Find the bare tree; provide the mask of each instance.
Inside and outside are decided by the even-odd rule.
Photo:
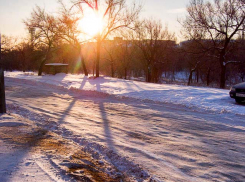
[[[215,0],[213,3],[209,2],[205,2],[202,0],[191,0],[189,5],[187,9],[188,14],[186,18],[182,23],[185,33],[186,38],[190,39],[194,39],[198,41],[202,45],[204,49],[212,49],[215,51],[216,59],[219,63],[220,69],[220,88],[225,88],[226,75],[226,71],[227,65],[236,62],[235,60],[230,60],[227,56],[231,49],[232,40],[236,37],[239,32],[243,30],[243,26],[245,19],[245,2],[242,0]],[[209,39],[211,44],[207,46],[202,43]]]
[[[23,72],[24,72],[29,68],[32,66],[30,65],[31,59],[34,53],[34,48],[32,43],[33,42],[25,38],[20,41],[22,42],[19,42],[16,46],[16,50],[18,51],[19,55],[20,62],[20,66]]]
[[[18,45],[19,39],[17,37],[2,35],[1,53],[1,57],[2,61],[0,62],[0,66],[4,68],[5,69],[9,70],[13,70],[19,63],[17,59],[18,55],[16,50]]]
[[[85,7],[84,5],[85,5],[90,8],[95,12],[95,14],[102,16],[103,22],[105,22],[105,26],[104,26],[102,31],[97,34],[95,38],[97,42],[97,48],[96,69],[96,77],[99,77],[100,52],[101,46],[102,41],[106,39],[110,34],[122,28],[129,27],[130,27],[137,18],[141,10],[141,6],[136,6],[135,2],[132,7],[128,8],[125,0],[105,0],[102,6],[100,1],[100,3],[99,4],[99,0],[78,0],[74,1],[74,6],[77,6],[82,12]]]
[[[110,68],[111,77],[115,77],[116,67],[116,59],[117,55],[116,57],[117,53],[116,46],[114,42],[109,42],[111,43],[103,44],[102,47],[104,49],[106,54],[103,55],[102,58],[103,59],[108,62],[109,62]]]
[[[169,32],[167,27],[166,26],[164,30],[160,21],[158,21],[150,19],[145,19],[145,20],[138,22],[135,27],[136,35],[137,40],[135,42],[142,51],[145,68],[146,76],[146,81],[149,82],[158,82],[160,77],[162,73],[162,69],[160,69],[163,65],[166,53],[169,47],[176,44],[175,43],[175,35]]]
[[[190,85],[192,83],[193,79],[193,73],[195,73],[196,79],[196,83],[200,82],[199,81],[199,77],[201,72],[206,71],[206,78],[207,84],[208,86],[210,82],[209,80],[211,68],[211,65],[214,66],[215,62],[213,62],[213,55],[211,51],[212,50],[207,50],[203,49],[203,46],[197,41],[192,39],[192,40],[185,41],[181,43],[180,49],[179,49],[181,54],[182,60],[187,63],[186,67],[187,66],[189,70],[189,74],[188,83],[186,84]],[[210,44],[210,41],[204,40],[202,40],[202,44],[206,45]]]
[[[2,39],[1,42],[2,40],[1,44],[1,48],[3,53],[8,52],[9,52],[15,49],[18,44],[18,38],[16,37],[8,36],[4,35],[0,35],[2,36],[1,39]]]
[[[127,79],[128,74],[130,67],[133,63],[135,55],[135,44],[133,44],[133,40],[124,40],[121,42],[119,42],[116,48],[117,52],[117,59],[118,59],[121,70],[123,70],[124,75],[124,79]]]
[[[26,25],[27,29],[31,31],[35,31],[34,42],[34,46],[44,47],[46,48],[46,52],[42,61],[39,67],[38,74],[40,77],[42,74],[43,68],[47,60],[50,58],[52,49],[58,39],[58,35],[57,24],[58,24],[57,19],[53,16],[44,11],[46,10],[45,9],[41,9],[38,5],[36,7],[31,14],[31,18],[24,20],[24,24]]]
[[[57,25],[58,29],[58,37],[64,41],[65,42],[67,42],[74,47],[77,51],[79,53],[81,62],[85,76],[88,76],[88,73],[84,58],[82,54],[82,45],[85,41],[80,38],[78,37],[80,37],[82,33],[78,28],[79,20],[80,20],[82,15],[79,16],[79,13],[75,11],[75,12],[70,9],[66,8],[67,6],[61,1],[59,1],[62,7],[60,12],[60,16],[58,22],[60,23]]]

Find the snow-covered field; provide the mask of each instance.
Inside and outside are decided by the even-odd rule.
[[[95,78],[97,79],[90,78],[83,75],[62,74],[52,75],[47,75],[39,77],[34,73],[12,72],[5,72],[5,76],[14,78],[32,80],[64,87],[68,89],[94,90],[123,97],[130,97],[145,100],[150,100],[173,104],[180,105],[190,108],[194,110],[202,110],[209,111],[217,113],[231,113],[241,115],[245,115],[245,109],[244,105],[236,104],[234,100],[229,97],[229,90],[211,88],[201,87],[186,86],[166,84],[156,84],[134,81],[105,77]]]

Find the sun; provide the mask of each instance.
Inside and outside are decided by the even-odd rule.
[[[94,13],[90,13],[92,14],[86,15],[80,20],[79,25],[78,25],[81,30],[87,35],[92,37],[96,35],[98,33],[102,31],[103,26],[103,22],[102,17],[101,19],[98,15],[97,17]]]

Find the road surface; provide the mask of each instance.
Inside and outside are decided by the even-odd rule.
[[[245,181],[245,117],[229,114],[219,114],[204,112],[198,112],[176,105],[171,105],[149,101],[143,101],[135,99],[117,97],[92,91],[71,91],[54,86],[47,85],[30,81],[26,81],[9,78],[5,78],[7,105],[14,105],[28,110],[33,113],[44,115],[64,128],[76,135],[110,149],[121,156],[126,158],[141,166],[151,174],[156,180],[162,181]]]

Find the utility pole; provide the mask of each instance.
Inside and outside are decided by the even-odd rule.
[[[0,114],[5,113],[6,113],[6,107],[5,92],[4,77],[4,71],[2,61],[1,49],[2,51],[1,44],[1,32],[0,34]]]

